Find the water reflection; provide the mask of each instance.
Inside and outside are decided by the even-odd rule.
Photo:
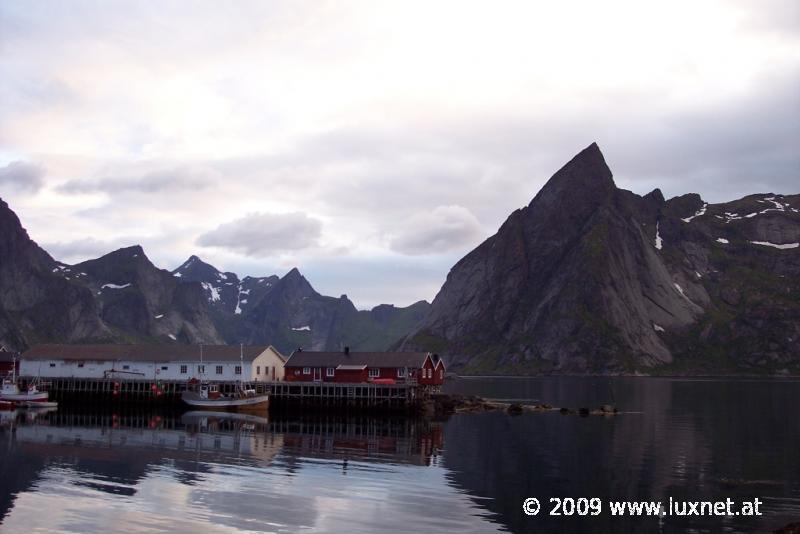
[[[464,392],[492,397],[515,397],[531,403],[535,399],[573,408],[613,402],[625,413],[615,418],[562,416],[558,413],[530,414],[512,418],[498,412],[455,417],[446,425],[444,461],[450,480],[496,514],[508,528],[520,532],[536,529],[571,532],[637,532],[730,531],[737,532],[770,531],[800,519],[800,420],[793,411],[800,405],[800,382],[793,380],[630,378],[594,377],[545,377],[524,379],[463,380],[448,386]],[[760,518],[722,517],[611,518],[607,513],[595,518],[525,516],[519,508],[524,497],[598,497],[604,500],[723,500],[728,497],[740,501],[762,498],[764,515]]]
[[[200,412],[174,413],[0,412],[0,509],[3,530],[96,532],[110,530],[188,532],[226,530],[293,532],[306,528],[322,532],[491,532],[499,530],[585,532],[735,532],[768,531],[800,519],[800,420],[793,411],[800,405],[800,381],[704,380],[548,377],[544,378],[461,380],[448,386],[470,393],[571,407],[594,406],[612,400],[625,413],[616,417],[581,417],[547,413],[527,413],[514,417],[501,412],[457,415],[443,422],[397,417],[351,416],[328,414],[258,417]],[[597,497],[607,500],[687,500],[762,499],[764,516],[756,518],[638,517],[614,518],[606,511],[596,518],[524,516],[521,503],[529,495],[545,502],[551,497]]]
[[[484,510],[448,485],[443,469],[437,466],[444,436],[443,423],[408,418],[343,416],[330,414],[271,418],[222,413],[190,412],[179,414],[128,413],[124,414],[61,411],[49,412],[4,412],[1,430],[3,483],[0,492],[4,527],[10,529],[100,531],[115,523],[125,525],[121,530],[184,531],[225,527],[261,531],[294,531],[308,526],[321,531],[429,530],[439,527],[470,531],[494,531],[499,528]],[[418,513],[438,503],[449,508],[442,514]]]

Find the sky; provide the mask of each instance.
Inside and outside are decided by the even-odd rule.
[[[714,203],[758,192],[800,193],[800,3],[795,0],[642,2],[638,1],[304,1],[3,1],[0,5],[0,196],[9,203],[33,238],[60,261],[76,262],[139,243],[157,266],[172,270],[193,253],[220,269],[244,276],[282,275],[296,266],[323,295],[347,294],[360,309],[383,303],[405,305],[435,296],[452,265],[494,232],[512,211],[527,204],[555,171],[591,142],[598,142],[619,186],[643,195],[658,186],[667,198],[693,191]]]

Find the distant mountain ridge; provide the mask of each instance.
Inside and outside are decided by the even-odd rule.
[[[495,234],[453,266],[426,319],[399,346],[405,349],[426,347],[448,356],[451,368],[470,373],[609,373],[632,372],[722,373],[800,373],[800,195],[754,194],[733,202],[710,205],[694,193],[666,200],[658,188],[643,197],[618,188],[597,144],[590,145],[555,174],[527,206],[512,213]]]
[[[296,268],[281,278],[277,276],[240,278],[235,273],[222,272],[194,255],[172,272],[154,266],[140,245],[123,248],[98,258],[71,265],[57,261],[30,239],[15,213],[0,199],[0,344],[10,349],[22,350],[34,344],[46,342],[187,343],[246,343],[271,344],[287,354],[299,346],[323,350],[340,350],[346,345],[356,350],[382,350],[403,337],[426,315],[430,305],[424,300],[406,308],[382,305],[368,311],[359,311],[345,295],[337,299],[318,294]]]
[[[513,212],[495,233],[454,265],[432,304],[421,301],[405,308],[383,305],[358,311],[345,294],[337,298],[319,294],[297,268],[279,276],[239,278],[235,273],[222,272],[193,255],[172,272],[154,267],[140,246],[129,247],[72,266],[57,261],[30,239],[15,213],[0,199],[0,344],[18,350],[40,342],[143,342],[272,344],[287,353],[300,346],[316,350],[383,350],[388,348],[435,351],[447,359],[449,369],[464,373],[519,374],[552,373],[800,374],[800,195],[755,194],[727,203],[709,204],[694,192],[666,200],[658,188],[643,196],[618,188],[598,146],[593,143],[555,173],[528,205]]]

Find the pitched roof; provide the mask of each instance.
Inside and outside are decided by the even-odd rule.
[[[165,344],[161,345],[117,345],[109,344],[87,345],[45,344],[35,346],[22,354],[21,359],[53,359],[76,360],[112,361],[156,361],[161,362],[172,361],[200,361],[200,345]],[[240,360],[240,347],[235,345],[203,345],[202,349],[204,362],[234,362]],[[242,346],[243,359],[251,361],[268,349],[268,346]]]
[[[355,366],[365,366],[373,368],[384,367],[400,367],[421,368],[430,354],[426,352],[352,352],[346,353],[342,351],[331,352],[296,351],[286,361],[286,366],[301,367],[335,367],[340,365]]]

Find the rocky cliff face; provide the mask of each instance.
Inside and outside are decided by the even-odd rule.
[[[279,276],[259,277],[246,277],[242,280],[233,272],[221,272],[211,265],[202,261],[199,257],[192,255],[188,260],[172,272],[173,276],[177,278],[182,282],[196,282],[200,283],[207,298],[214,310],[229,315],[240,315],[251,308],[253,303],[258,302],[279,280]]]
[[[451,367],[469,372],[623,372],[660,370],[682,372],[792,371],[800,365],[800,250],[796,247],[800,237],[800,196],[754,195],[728,204],[708,205],[696,194],[665,200],[658,189],[643,197],[617,188],[597,144],[592,144],[556,173],[526,208],[514,211],[497,232],[454,266],[423,324],[402,344],[404,348],[427,347],[450,356]]]
[[[383,305],[370,310],[358,310],[345,294],[338,298],[323,296],[316,291],[297,269],[293,269],[282,278],[245,314],[241,330],[247,342],[256,344],[269,342],[289,352],[299,346],[316,350],[339,350],[348,345],[355,350],[382,350],[403,337],[426,315],[430,305],[422,301],[406,308]]]
[[[90,291],[81,284],[61,274],[61,267],[29,237],[17,217],[4,201],[0,200],[0,344],[13,349],[32,343],[55,339],[70,341],[93,339],[101,340],[110,338],[111,333],[99,318],[96,303]]]
[[[219,343],[223,341],[211,318],[202,287],[198,282],[182,284],[167,271],[158,268],[151,263],[140,246],[133,246],[117,250],[99,258],[70,266],[62,266],[62,272],[74,275],[79,282],[91,289],[99,305],[101,320],[116,331],[118,336],[129,341],[179,341],[189,343]]]
[[[327,350],[350,346],[355,350],[381,350],[405,336],[426,314],[430,305],[423,301],[407,308],[382,305],[370,311],[358,310],[346,296],[336,298],[319,295],[296,268],[282,278],[276,276],[239,278],[235,273],[222,272],[193,255],[172,273],[158,268],[148,258],[140,246],[123,248],[98,258],[73,265],[57,262],[29,238],[17,216],[0,200],[0,344],[17,351],[39,342],[106,342],[249,343],[270,344],[287,353],[299,346]]]

